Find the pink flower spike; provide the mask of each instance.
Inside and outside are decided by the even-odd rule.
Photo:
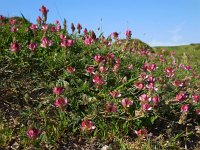
[[[187,103],[186,105],[182,105],[181,108],[181,112],[186,112],[184,113],[188,112],[189,108],[189,105]]]
[[[42,7],[38,10],[41,11],[43,15],[46,15],[49,10],[48,11],[48,7],[47,9],[46,7],[42,5]]]
[[[132,33],[131,30],[126,30],[125,34],[127,38],[131,38]]]
[[[94,67],[93,66],[89,66],[84,70],[88,73],[94,74]]]
[[[66,98],[59,97],[61,98],[57,98],[54,103],[55,106],[61,108],[67,105],[68,102]]]
[[[147,94],[142,94],[139,98],[141,101],[145,103],[148,102],[149,98],[148,98]]]

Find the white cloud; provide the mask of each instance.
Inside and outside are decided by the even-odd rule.
[[[157,40],[153,40],[149,43],[147,43],[151,46],[175,46],[180,45],[184,45],[186,44],[178,42],[170,41],[165,41],[165,42]]]

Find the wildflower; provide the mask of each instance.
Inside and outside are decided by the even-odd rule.
[[[108,113],[113,112],[117,112],[117,106],[115,104],[111,103],[107,103],[105,107],[106,112],[110,112]]]
[[[73,23],[71,23],[71,29],[73,33],[75,31],[75,27]]]
[[[184,83],[177,79],[175,79],[172,84],[176,87],[183,87],[184,85]]]
[[[99,70],[101,73],[105,73],[107,70],[108,69],[104,66],[100,66]]]
[[[160,103],[160,99],[159,96],[156,96],[151,98],[153,103],[154,103],[155,106],[158,105],[159,101]]]
[[[138,134],[136,135],[140,137],[142,136],[146,136],[147,134],[147,130],[145,129],[139,129],[141,130],[137,130],[133,131],[136,133],[134,134]]]
[[[30,138],[37,138],[41,133],[42,132],[38,129],[34,128],[29,128],[27,132],[27,136]]]
[[[150,64],[147,66],[147,70],[151,72],[156,70],[157,68],[156,64]]]
[[[43,17],[43,21],[46,22],[47,18],[47,14],[49,10],[48,11],[48,7],[47,9],[46,7],[42,5],[42,7],[38,10],[42,12]]]
[[[30,43],[28,46],[29,49],[34,52],[36,50],[37,46],[37,44],[35,43]]]
[[[61,36],[59,36],[61,40],[65,40],[67,38],[66,35],[62,34],[59,35]]]
[[[53,88],[53,93],[57,95],[59,95],[63,93],[64,92],[64,88],[59,86],[57,86]]]
[[[150,76],[149,75],[147,79],[148,83],[154,83],[156,79],[154,78],[156,77]]]
[[[74,73],[75,72],[75,68],[74,68],[70,66],[67,67],[67,72],[70,73]]]
[[[47,32],[46,31],[48,30],[49,26],[46,24],[45,23],[42,27],[43,31]]]
[[[128,69],[131,69],[129,70],[133,69],[133,64],[130,64],[128,67]]]
[[[127,38],[131,38],[132,33],[131,30],[126,30],[125,34]]]
[[[98,54],[94,56],[94,61],[98,63],[99,64],[102,60],[102,56],[99,54]]]
[[[113,68],[113,72],[117,73],[119,70],[120,64],[115,64]]]
[[[196,94],[192,95],[192,97],[194,102],[199,102],[200,100],[200,96]]]
[[[61,46],[62,47],[66,47],[64,48],[68,47],[71,47],[74,43],[74,41],[70,39],[66,40],[68,39],[64,39],[63,41],[62,39]]]
[[[91,37],[86,37],[84,41],[84,44],[87,46],[92,44],[93,40]]]
[[[152,110],[152,106],[150,104],[146,103],[142,104],[142,109],[143,111]]]
[[[186,112],[184,113],[188,112],[189,108],[189,105],[187,104],[183,105],[181,107],[181,112]]]
[[[180,92],[180,93],[176,95],[176,99],[180,102],[188,98],[188,95],[186,93]]]
[[[42,21],[42,19],[39,15],[36,20],[39,25],[41,25]]]
[[[113,32],[112,35],[115,39],[118,39],[118,35],[120,35],[116,32]]]
[[[94,67],[92,66],[88,66],[85,70],[86,72],[94,74]]]
[[[140,82],[135,82],[134,86],[138,89],[141,90],[144,88],[144,84]]]
[[[93,80],[93,81],[96,85],[100,86],[104,84],[105,84],[105,82],[102,77],[101,77],[98,75],[94,75]]]
[[[54,103],[55,106],[61,108],[67,105],[68,102],[66,98],[59,97],[61,98],[57,98]]]
[[[41,39],[41,43],[42,42],[40,46],[44,48],[45,48],[49,47],[53,45],[53,43],[50,39],[49,41],[48,38],[44,37]]]
[[[144,103],[145,103],[149,101],[150,100],[148,96],[146,95],[148,94],[143,94],[138,98]]]
[[[18,27],[17,29],[14,25],[13,27],[11,27],[10,31],[14,33],[14,32],[18,31]]]
[[[16,23],[16,19],[11,18],[9,21],[10,25],[14,26]]]
[[[165,69],[166,75],[166,77],[170,77],[169,78],[174,76],[174,72],[176,72],[172,69],[174,68],[168,67]]]
[[[112,91],[111,93],[110,91],[110,95],[114,98],[122,97],[121,96],[121,94],[120,93],[116,91]]]
[[[33,24],[31,24],[30,29],[34,31],[36,31],[38,29],[37,25]]]
[[[133,103],[133,101],[129,100],[131,99],[125,98],[124,99],[123,98],[121,102],[123,107],[125,108],[129,108]]]
[[[18,52],[21,50],[21,46],[15,41],[10,44],[10,48],[11,52],[17,53]]]
[[[77,24],[78,33],[80,34],[82,27],[80,23]]]
[[[87,132],[95,129],[97,127],[95,126],[94,126],[92,121],[85,119],[87,120],[83,120],[81,124],[81,128],[80,126],[81,131],[86,131]]]

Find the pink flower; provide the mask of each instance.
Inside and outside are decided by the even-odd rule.
[[[59,86],[53,88],[53,93],[57,95],[59,95],[63,93],[64,92],[64,88]]]
[[[62,108],[63,107],[67,105],[67,99],[65,98],[59,97],[61,98],[57,98],[54,103],[55,106],[58,107]]]
[[[121,65],[116,63],[113,68],[113,72],[117,73],[119,70],[120,66]]]
[[[97,85],[101,85],[105,84],[105,82],[102,77],[101,77],[98,75],[94,75],[93,80],[93,82]]]
[[[34,128],[29,128],[27,132],[27,136],[30,138],[37,138],[41,133],[42,132],[38,129]]]
[[[176,72],[172,69],[174,68],[168,67],[165,69],[166,75],[166,77],[170,77],[169,78],[174,76],[174,72]]]
[[[70,73],[74,73],[75,72],[75,68],[74,68],[70,66],[67,67],[67,72]]]
[[[61,46],[62,47],[66,47],[64,48],[69,47],[70,47],[74,44],[73,40],[69,39],[70,40],[65,39],[63,41],[62,39]]]
[[[176,78],[172,84],[176,87],[183,87],[184,85],[184,83],[177,79]]]
[[[154,78],[156,77],[150,76],[147,78],[148,83],[154,83],[156,79]]]
[[[42,26],[43,31],[45,31],[45,33],[48,29],[50,27],[46,24]]]
[[[142,104],[142,109],[143,111],[152,110],[152,106],[150,104],[146,103]]]
[[[192,67],[188,65],[189,66],[185,66],[184,69],[188,71],[192,69]]]
[[[195,93],[192,97],[194,101],[195,102],[199,102],[200,100],[200,96],[196,94]]]
[[[121,102],[123,107],[125,108],[129,108],[132,104],[133,106],[133,101],[129,100],[131,99],[125,98],[121,100],[123,101]]]
[[[150,64],[147,66],[147,70],[151,72],[156,70],[157,68],[156,64]]]
[[[133,69],[133,64],[130,64],[128,67],[128,69],[131,69],[129,70]]]
[[[182,105],[181,108],[181,112],[188,112],[189,108],[189,105],[187,103],[186,105]]]
[[[84,41],[84,44],[87,46],[92,44],[93,40],[91,37],[86,37]]]
[[[41,39],[41,43],[42,42],[40,46],[44,48],[45,48],[49,47],[53,45],[53,43],[50,39],[49,41],[48,38],[44,37]]]
[[[33,24],[31,24],[30,29],[34,31],[36,31],[38,29],[37,25]]]
[[[121,94],[117,91],[114,91],[110,92],[110,95],[114,98],[122,97],[121,96]]]
[[[47,15],[48,11],[49,11],[47,7],[46,9],[46,7],[42,5],[42,7],[38,10],[41,11],[43,15]]]
[[[94,126],[92,121],[85,119],[87,120],[83,120],[81,124],[81,128],[80,126],[81,131],[86,131],[87,132],[95,129],[97,127],[95,126]]]
[[[107,70],[108,69],[104,66],[100,66],[99,69],[99,70],[101,73],[105,73]]]
[[[35,43],[30,43],[28,46],[28,47],[31,51],[35,51],[37,47],[37,44]]]
[[[137,130],[133,131],[136,133],[134,134],[138,134],[136,135],[140,137],[141,136],[146,136],[147,134],[147,130],[145,129],[139,129],[141,130]]]
[[[89,73],[94,74],[94,67],[93,66],[89,66],[84,70]]]
[[[14,25],[13,27],[11,27],[10,31],[13,32],[13,33],[18,31],[18,27],[17,29]]]
[[[62,34],[59,35],[61,36],[59,36],[61,40],[65,40],[67,38],[66,35]]]
[[[127,38],[131,38],[132,33],[131,30],[126,30],[125,34]]]
[[[41,25],[42,19],[39,15],[36,20],[39,25]]]
[[[17,53],[18,52],[21,50],[21,46],[15,41],[16,42],[12,42],[10,45],[10,48],[11,52]]]
[[[144,88],[144,84],[140,82],[135,82],[135,84],[134,84],[137,89],[142,90]]]
[[[99,64],[102,60],[102,56],[99,54],[98,54],[94,56],[94,61],[98,63]]]
[[[152,97],[152,102],[153,100],[154,105],[159,105],[157,104],[161,101],[160,100],[159,96],[154,96],[156,97]]]
[[[180,93],[176,95],[176,99],[180,102],[181,102],[189,97],[188,96],[188,95],[182,92],[180,92]]]
[[[143,94],[138,98],[144,103],[145,103],[149,101],[149,96],[148,98],[147,94]]]
[[[113,112],[117,112],[117,106],[115,104],[111,103],[107,103],[105,107],[106,112],[110,112],[108,113]]]
[[[112,35],[115,39],[117,39],[119,34],[117,32],[113,32]]]
[[[11,18],[9,21],[10,25],[12,25],[12,26],[16,24],[16,19]]]

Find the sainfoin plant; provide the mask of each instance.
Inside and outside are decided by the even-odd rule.
[[[20,19],[8,18],[0,16],[0,41],[1,83],[1,90],[4,109],[10,111],[1,111],[2,115],[2,137],[0,137],[0,147],[5,148],[10,148],[16,145],[20,149],[61,149],[71,144],[84,146],[83,143],[91,143],[93,140],[93,149],[97,149],[101,144],[95,147],[96,143],[110,144],[113,149],[123,149],[123,145],[128,149],[144,148],[148,146],[153,149],[165,149],[187,147],[191,147],[191,140],[194,147],[199,137],[199,133],[194,129],[200,125],[200,96],[199,68],[191,66],[189,63],[184,64],[175,55],[165,51],[157,51],[149,46],[136,39],[132,39],[134,33],[129,29],[125,31],[126,39],[120,39],[120,34],[115,31],[108,37],[104,37],[103,34],[98,35],[93,31],[86,28],[82,31],[83,25],[79,23],[76,27],[72,22],[71,27],[72,31],[68,31],[63,28],[57,19],[54,24],[46,24],[50,12],[47,7],[43,6],[39,9],[41,16],[37,17],[37,23],[30,23],[24,18]]]

